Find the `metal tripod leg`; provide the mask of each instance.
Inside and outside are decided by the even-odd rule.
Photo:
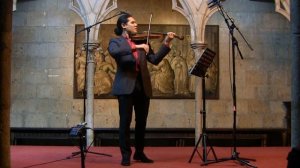
[[[248,167],[257,168],[257,167],[249,163],[251,162],[248,161],[256,161],[255,159],[241,158],[238,156],[240,154],[237,152],[233,152],[231,157],[229,158],[222,158],[217,162],[221,162],[231,160],[235,160],[241,164],[242,165],[244,165]]]
[[[90,148],[94,142],[94,139],[92,142],[88,147],[88,148],[85,147],[83,143],[84,142],[81,142],[80,147],[80,151],[76,152],[74,152],[72,153],[72,157],[73,157],[80,154],[82,155],[82,151],[85,155],[84,156],[88,153],[99,155],[108,156],[108,157],[112,157],[112,155],[108,154],[101,153],[89,151]]]
[[[89,151],[90,148],[94,142],[94,139],[88,147],[87,149],[86,145],[85,141],[86,142],[85,136],[86,132],[85,130],[89,128],[82,127],[78,134],[77,134],[79,137],[79,143],[80,151],[74,152],[72,152],[72,155],[66,158],[68,158],[69,159],[74,157],[78,155],[82,156],[81,157],[81,168],[85,168],[85,158],[87,153],[91,153],[94,154],[107,156],[112,157],[112,155],[100,153],[94,152]]]
[[[189,160],[189,164],[191,162],[194,156],[194,155],[196,151],[199,155],[201,157],[198,151],[199,150],[197,150],[201,140],[202,138],[202,144],[203,150],[202,155],[203,153],[202,160],[204,165],[211,163],[214,163],[218,161],[217,158],[217,157],[213,148],[210,144],[209,149],[211,149],[207,151],[207,144],[208,138],[206,132],[206,122],[205,99],[205,75],[202,79],[202,90],[203,104],[203,109],[200,113],[202,114],[202,119],[203,123],[202,128],[202,133],[199,138],[197,142],[195,147],[194,148],[193,152]],[[210,150],[213,152],[214,158],[216,160],[209,160],[208,161],[207,156]]]
[[[206,143],[208,139],[207,135],[208,134],[205,133],[201,134],[197,142],[195,147],[194,148],[193,152],[189,160],[189,162],[190,164],[196,152],[198,153],[198,154],[202,160],[203,161],[203,165],[208,165],[206,164],[218,162],[218,160],[215,152],[212,146],[210,144],[209,146],[209,150],[207,150],[207,143]],[[202,139],[202,148],[203,146],[202,153],[202,158],[198,150],[198,147],[201,141]],[[210,151],[212,151],[214,158],[214,160],[208,160],[208,155]]]

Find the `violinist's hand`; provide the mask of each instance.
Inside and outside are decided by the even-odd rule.
[[[140,44],[135,46],[137,47],[135,48],[140,48],[145,50],[146,53],[150,52],[149,51],[149,45],[145,44]]]
[[[173,32],[168,32],[167,35],[164,40],[165,45],[168,45],[169,46],[171,41],[174,39],[175,35],[175,33]]]

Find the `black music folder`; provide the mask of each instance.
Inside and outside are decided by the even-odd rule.
[[[200,77],[205,77],[206,72],[208,68],[211,64],[213,61],[214,57],[216,54],[215,52],[208,48],[207,48],[203,50],[200,57],[195,64],[189,71],[190,74],[193,75]]]

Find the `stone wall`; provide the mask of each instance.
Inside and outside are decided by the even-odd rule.
[[[83,99],[73,99],[73,77],[75,24],[82,24],[79,16],[68,8],[69,0],[18,0],[17,9],[13,14],[13,45],[12,68],[12,100],[11,127],[61,127],[68,128],[82,121],[83,115]],[[254,49],[254,51],[249,50],[239,34],[235,31],[244,59],[236,56],[237,111],[238,127],[249,128],[285,127],[285,111],[282,105],[282,101],[290,100],[290,64],[289,41],[289,22],[282,16],[274,12],[275,4],[241,0],[228,0],[223,3],[224,7],[235,20],[236,24]],[[209,25],[220,25],[220,82],[220,99],[207,101],[207,127],[232,127],[232,99],[230,87],[230,73],[228,31],[223,18],[216,12],[209,21]],[[195,128],[195,114],[195,106],[198,102],[192,99],[155,99],[151,101],[148,127],[157,128]],[[153,24],[176,24],[187,25],[185,18],[177,12],[171,10],[171,0],[165,1],[156,0],[151,1],[118,0],[118,7],[132,13],[140,24],[148,23],[150,13],[153,12]],[[95,99],[94,106],[95,127],[100,128],[118,127],[118,107],[116,99]],[[114,19],[104,24],[116,23]]]
[[[237,102],[237,126],[244,128],[270,128],[285,127],[285,109],[282,102],[290,100],[291,90],[291,74],[290,63],[291,65],[289,24],[288,20],[281,15],[274,12],[274,3],[246,1],[242,0],[235,1],[231,0],[223,3],[225,9],[234,20],[239,29],[254,49],[252,52],[248,47],[245,42],[235,29],[235,35],[239,43],[239,46],[244,57],[243,61],[237,53],[236,58],[236,74]],[[232,127],[233,110],[232,101],[232,94],[230,86],[230,71],[232,68],[232,64],[229,60],[229,32],[224,19],[216,12],[207,24],[220,24],[220,99],[215,101],[209,101],[207,110],[208,112],[208,127]]]

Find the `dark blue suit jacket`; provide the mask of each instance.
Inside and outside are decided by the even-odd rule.
[[[108,50],[109,52],[116,61],[117,65],[117,70],[112,90],[112,94],[117,96],[118,95],[127,95],[132,93],[135,87],[137,77],[136,66],[136,61],[133,55],[132,49],[131,48],[127,41],[124,37],[120,36],[121,37],[114,38],[110,40]],[[152,92],[151,81],[149,71],[147,67],[147,60],[151,63],[156,65],[167,55],[170,50],[170,48],[162,44],[158,52],[154,53],[151,49],[147,55],[143,49],[139,49],[137,50],[139,57],[139,68],[141,75],[144,89],[145,93],[148,97],[152,97]]]

